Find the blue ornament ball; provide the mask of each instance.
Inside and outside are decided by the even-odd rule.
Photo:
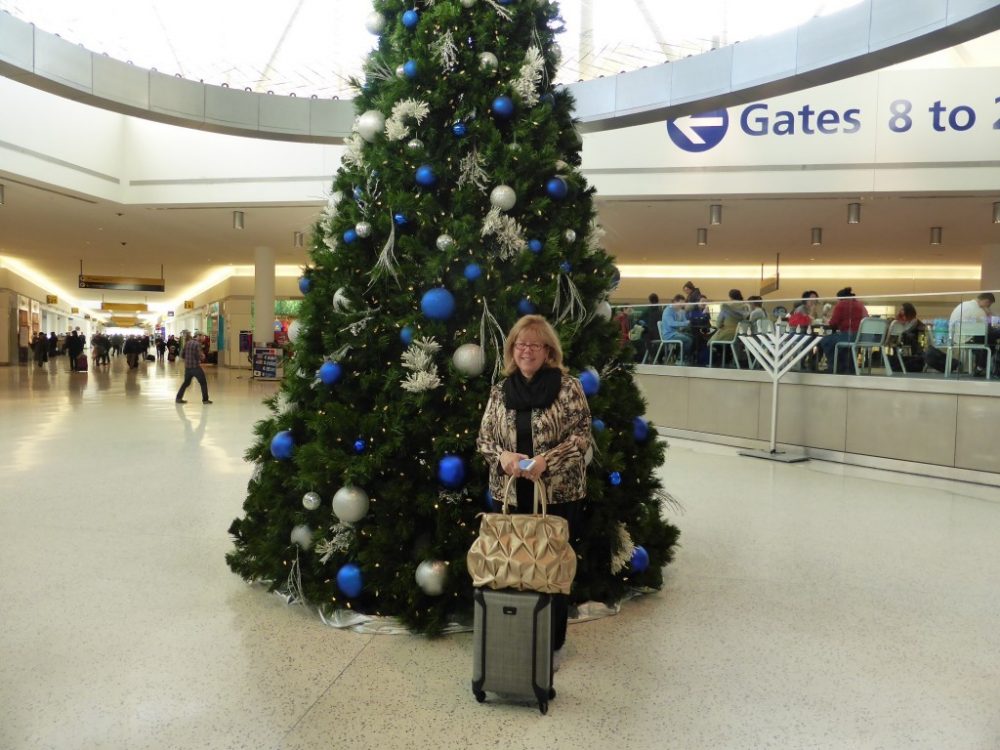
[[[484,506],[488,512],[493,512],[496,508],[494,497],[491,490],[487,488],[484,494]]]
[[[282,460],[286,460],[290,459],[294,450],[294,440],[291,431],[285,430],[277,433],[272,439],[270,447],[270,452],[275,459]]]
[[[636,417],[633,421],[633,436],[637,442],[645,442],[649,436],[649,422],[645,419],[641,417]]]
[[[542,241],[537,239],[530,239],[528,243],[529,250],[533,253],[538,254],[542,252],[544,246]]]
[[[600,377],[596,370],[592,368],[588,368],[580,373],[579,379],[585,395],[589,397],[598,394],[600,387]]]
[[[621,279],[621,275],[620,271],[617,266],[614,266],[613,269],[611,281],[611,289],[613,290],[617,289],[620,284]]]
[[[499,96],[493,100],[491,109],[495,117],[504,120],[508,120],[514,115],[514,104],[512,99],[507,96]]]
[[[354,187],[353,192],[353,196],[356,201],[360,201],[364,196],[363,190],[359,187]]]
[[[558,176],[552,178],[547,182],[546,189],[549,196],[556,200],[563,200],[568,196],[569,188],[567,181],[563,178]]]
[[[448,320],[453,314],[455,310],[455,301],[451,292],[444,288],[435,288],[426,292],[421,299],[421,310],[427,317],[433,320]]]
[[[453,135],[457,138],[462,138],[466,136],[468,131],[467,127],[465,123],[460,121],[456,122],[452,125],[452,131]]]
[[[367,444],[365,440],[359,438],[354,442],[353,447],[356,454],[363,454],[367,448]]]
[[[416,61],[411,59],[404,63],[403,67],[404,75],[409,79],[415,79],[418,74],[418,66]]]
[[[438,468],[438,477],[442,485],[450,489],[460,489],[464,484],[466,473],[465,461],[461,457],[454,455],[446,455],[439,461]]]
[[[631,569],[633,572],[640,573],[649,568],[650,561],[648,552],[641,546],[635,546],[631,560]]]
[[[545,104],[551,107],[555,106],[555,99],[554,95],[550,93],[547,93],[542,96],[540,101]]]
[[[603,420],[599,419],[600,418],[596,418],[592,420],[592,426],[595,431],[600,432],[604,431],[606,425]]]
[[[347,230],[343,233],[343,241],[347,244],[352,244],[357,240],[358,236],[356,230],[352,228]]]
[[[415,10],[410,9],[404,12],[402,16],[402,22],[405,28],[413,30],[419,22],[419,13]]]
[[[298,279],[298,287],[301,293],[304,295],[309,293],[312,287],[312,282],[310,278],[305,276]]]
[[[498,0],[500,4],[501,5],[505,6],[510,5],[515,1],[513,0]]]
[[[324,385],[331,386],[337,383],[342,379],[343,373],[341,365],[335,362],[325,362],[320,368],[318,374],[319,378]]]
[[[622,477],[620,473],[615,471],[608,474],[608,480],[611,485],[616,487],[621,485],[622,481]]]
[[[393,221],[397,226],[402,227],[406,226],[410,222],[404,213],[395,213],[393,217]]]
[[[560,265],[560,270],[567,274],[572,272],[572,265],[567,261],[563,261]]]
[[[435,186],[437,182],[437,177],[432,166],[424,164],[418,167],[415,173],[415,179],[418,185],[429,188]]]
[[[400,339],[404,346],[409,346],[412,342],[414,338],[415,334],[414,329],[410,326],[406,326],[400,330]]]
[[[338,570],[336,577],[337,585],[341,592],[348,597],[356,597],[363,591],[363,580],[360,568],[355,563],[347,563]]]
[[[464,275],[467,280],[472,281],[478,280],[482,275],[482,268],[476,263],[469,263],[464,270]]]
[[[518,312],[521,316],[534,314],[537,310],[537,306],[530,300],[525,297],[518,302],[517,309]]]

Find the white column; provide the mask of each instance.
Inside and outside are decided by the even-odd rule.
[[[992,244],[982,246],[981,278],[981,282],[980,286],[981,290],[1000,290],[1000,244]]]
[[[254,247],[255,267],[254,308],[254,345],[264,345],[273,340],[274,333],[273,328],[275,296],[275,252],[273,248],[265,247]]]

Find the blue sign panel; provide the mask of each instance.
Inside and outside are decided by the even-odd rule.
[[[673,143],[686,152],[698,153],[707,151],[720,144],[728,132],[729,124],[729,117],[727,109],[720,109],[667,121],[667,127],[669,136]]]

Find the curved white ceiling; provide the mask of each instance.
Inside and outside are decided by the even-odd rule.
[[[360,73],[361,63],[374,41],[364,30],[364,20],[372,6],[362,0],[150,0],[88,0],[0,0],[0,10],[97,53],[195,81],[285,95],[351,98],[348,78]],[[824,15],[858,4],[859,0],[704,0],[563,0],[560,5],[567,29],[560,39],[564,59],[558,81],[564,83],[591,79],[663,63],[799,25],[817,15]]]

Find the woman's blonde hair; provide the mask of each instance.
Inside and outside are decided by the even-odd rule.
[[[567,369],[563,363],[563,354],[560,342],[555,330],[545,318],[539,315],[526,315],[519,319],[514,325],[507,336],[504,347],[504,374],[510,376],[518,369],[513,357],[514,347],[519,335],[526,330],[530,330],[536,333],[547,349],[546,365],[551,368],[558,369],[565,373]]]

